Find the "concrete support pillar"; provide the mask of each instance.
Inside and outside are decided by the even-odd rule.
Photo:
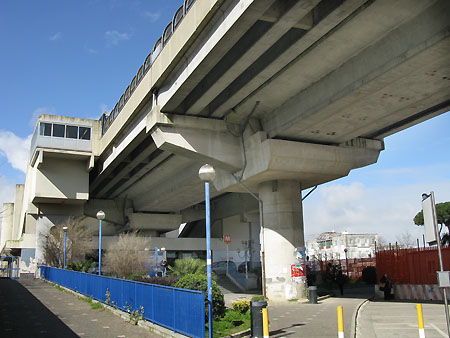
[[[263,239],[261,239],[261,244],[264,239],[266,290],[267,296],[271,300],[286,300],[290,299],[301,298],[305,287],[304,283],[298,283],[291,280],[290,266],[297,263],[297,248],[304,246],[304,237],[301,196],[301,189],[300,182],[287,180],[276,180],[262,183],[259,186],[259,196],[263,202],[264,230]]]

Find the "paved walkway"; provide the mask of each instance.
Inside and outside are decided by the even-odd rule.
[[[103,309],[91,309],[91,305],[79,299],[75,296],[59,290],[55,287],[41,280],[28,279],[20,280],[0,279],[0,337],[5,338],[62,337],[66,338],[79,337],[105,338],[114,337],[126,338],[149,337],[161,337],[151,333],[145,328],[130,324],[117,316]]]
[[[402,338],[419,337],[418,325],[416,307],[417,302],[388,301],[378,300],[376,301],[367,301],[361,308],[358,314],[357,321],[357,338]],[[425,331],[426,338],[435,338],[448,337],[445,316],[444,304],[428,303],[422,303]]]
[[[62,337],[66,338],[79,337],[110,338],[161,337],[151,333],[147,329],[132,325],[108,311],[91,309],[91,305],[68,293],[60,291],[55,287],[41,280],[27,279],[18,280],[0,279],[0,337],[10,338],[19,337]],[[416,302],[386,301],[364,301],[373,295],[371,288],[346,290],[345,297],[335,297],[326,299],[316,304],[307,304],[298,302],[278,303],[269,302],[270,338],[311,337],[337,337],[337,306],[342,305],[344,309],[344,325],[345,337],[352,337],[356,310],[360,307],[356,322],[356,338],[395,338],[418,337]],[[426,338],[448,337],[445,319],[444,304],[423,303],[423,309]],[[230,298],[251,298],[250,294],[240,294]]]

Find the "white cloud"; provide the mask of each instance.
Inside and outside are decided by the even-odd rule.
[[[98,54],[98,50],[93,49],[85,45],[84,48],[89,54]]]
[[[54,34],[49,37],[49,40],[52,41],[56,41],[61,39],[62,37],[62,33],[60,32],[58,32]]]
[[[29,127],[33,129],[35,128],[38,117],[43,114],[55,114],[55,112],[54,108],[42,107],[38,107],[40,108],[35,109],[32,114],[32,118],[30,119],[28,123]]]
[[[306,239],[310,239],[325,231],[342,231],[346,230],[356,233],[377,233],[389,241],[394,243],[399,234],[410,232],[413,238],[421,240],[424,229],[415,225],[413,221],[414,216],[421,210],[421,193],[434,191],[437,203],[450,200],[450,179],[445,179],[438,182],[428,182],[424,181],[420,183],[397,186],[385,186],[367,187],[359,181],[346,185],[331,183],[321,187],[304,201],[303,208]]]
[[[161,14],[162,13],[158,12],[144,11],[142,14],[143,17],[152,23],[156,22],[160,18]]]
[[[6,203],[13,202],[14,197],[15,185],[10,183],[6,178],[0,175],[0,211],[1,213],[3,203]]]
[[[0,130],[0,156],[5,156],[12,167],[26,173],[27,163],[29,155],[30,145],[31,139],[31,135],[25,138],[18,137],[13,133],[8,131],[4,131]]]
[[[116,45],[120,42],[125,40],[129,40],[130,39],[130,35],[126,33],[121,33],[115,30],[111,30],[113,31],[109,31],[105,32],[105,38],[108,46],[111,46]]]

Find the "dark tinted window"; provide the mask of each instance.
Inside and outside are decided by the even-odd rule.
[[[40,135],[47,136],[51,136],[51,130],[52,124],[50,123],[45,123],[41,122],[40,125]]]
[[[51,134],[55,137],[64,137],[65,135],[65,125],[55,124],[53,124],[53,134]]]
[[[86,127],[79,127],[79,138],[82,139],[86,140],[90,140],[90,137],[91,129]]]
[[[66,138],[78,139],[78,127],[76,126],[67,126],[66,129]]]

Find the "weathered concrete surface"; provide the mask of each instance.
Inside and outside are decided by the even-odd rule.
[[[297,263],[296,257],[297,249],[304,246],[303,224],[300,182],[294,181],[271,181],[260,184],[259,189],[259,195],[263,202],[264,227],[262,234],[261,244],[265,253],[266,296],[270,299],[275,300],[283,300],[303,298],[305,296],[302,292],[305,286],[303,283],[296,283],[291,281],[291,276],[290,265]]]

